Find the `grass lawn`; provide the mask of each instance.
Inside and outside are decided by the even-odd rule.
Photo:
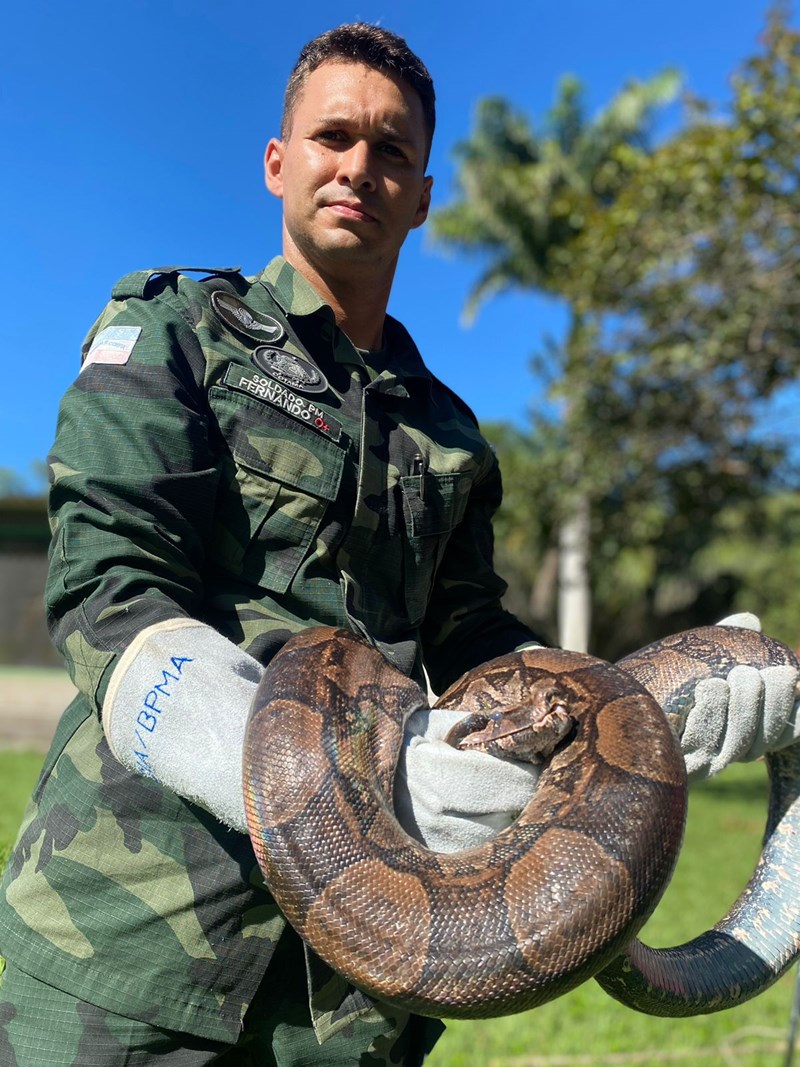
[[[782,1067],[786,1062],[786,1040],[795,980],[794,970],[760,997],[732,1010],[684,1020],[650,1018],[626,1008],[609,998],[594,981],[534,1011],[496,1020],[452,1023],[427,1062],[432,1067],[603,1067],[607,1065],[696,1064],[700,1067]],[[716,923],[747,882],[757,857],[766,817],[766,775],[761,765],[736,765],[718,779],[692,788],[686,839],[677,870],[663,900],[642,934],[647,943],[658,946],[680,944]],[[0,752],[0,868],[7,856],[28,797],[42,762],[41,754]]]
[[[4,866],[14,840],[32,789],[37,779],[44,757],[42,753],[34,752],[0,751],[0,870]]]

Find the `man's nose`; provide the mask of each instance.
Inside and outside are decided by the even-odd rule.
[[[370,146],[364,141],[358,141],[354,142],[340,157],[338,179],[353,188],[362,188],[373,189],[376,185],[371,163]]]

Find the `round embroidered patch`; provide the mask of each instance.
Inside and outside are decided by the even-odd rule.
[[[328,389],[328,383],[324,375],[311,363],[283,350],[262,345],[252,353],[252,360],[260,369],[279,381],[301,392],[312,393],[320,393]]]

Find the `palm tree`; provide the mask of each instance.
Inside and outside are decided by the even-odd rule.
[[[581,84],[575,77],[562,78],[555,103],[538,134],[527,119],[498,97],[479,102],[475,127],[470,139],[457,146],[457,199],[433,214],[432,227],[438,241],[470,253],[478,253],[488,262],[468,297],[465,312],[473,316],[481,302],[501,291],[511,289],[536,290],[561,296],[567,271],[572,269],[571,244],[582,232],[591,211],[612,203],[649,147],[650,126],[656,108],[675,99],[680,83],[676,72],[666,71],[650,80],[628,84],[595,118],[586,118]],[[591,375],[592,333],[579,311],[568,303],[568,328],[559,352],[564,439],[568,444],[561,470],[566,502],[559,526],[559,643],[564,647],[586,651],[590,624],[590,597],[588,568],[591,497],[581,477],[589,445],[581,431],[587,376]]]

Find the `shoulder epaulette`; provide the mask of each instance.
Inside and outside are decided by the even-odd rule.
[[[145,296],[148,285],[154,277],[167,276],[182,273],[201,273],[207,275],[221,275],[238,274],[242,271],[240,267],[224,267],[220,268],[208,267],[173,266],[163,266],[129,273],[122,277],[112,288],[112,299],[124,299],[134,297],[141,298]]]

